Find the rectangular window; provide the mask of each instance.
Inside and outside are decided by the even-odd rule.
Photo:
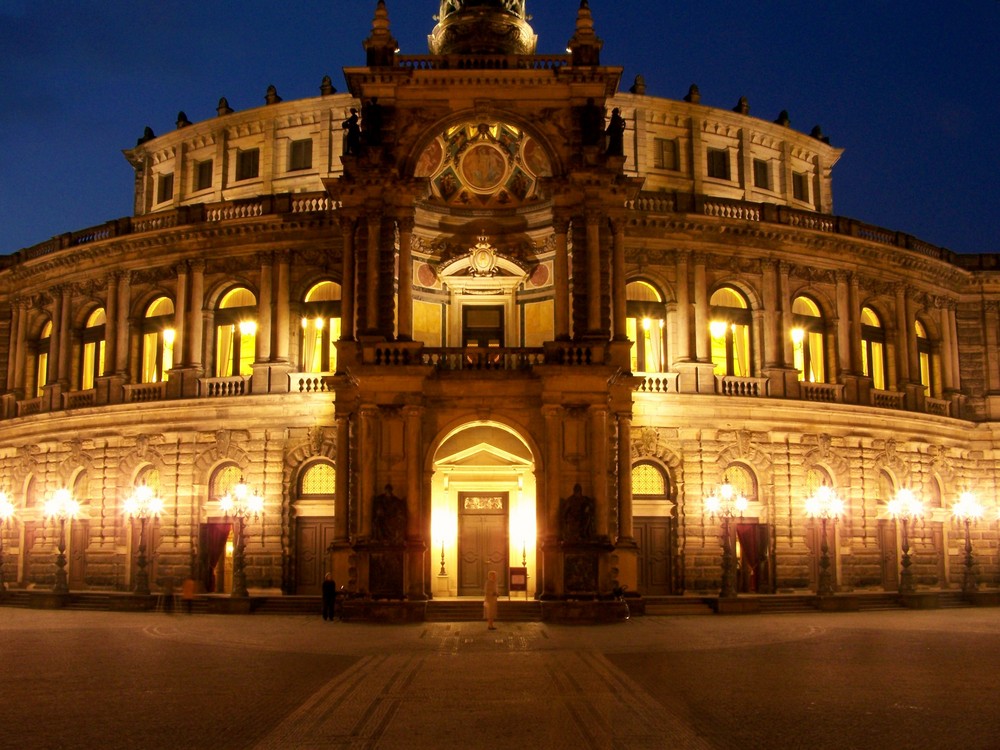
[[[289,171],[307,170],[312,168],[312,139],[291,141],[289,153]]]
[[[678,154],[678,145],[676,139],[655,138],[654,141],[654,164],[655,168],[675,171],[679,171]]]
[[[213,160],[209,159],[207,160],[196,162],[195,173],[195,181],[194,190],[199,191],[211,189],[213,181]]]
[[[157,202],[160,203],[173,199],[173,184],[174,176],[172,172],[168,174],[159,175],[157,195]]]
[[[805,202],[809,202],[809,174],[798,172],[794,172],[792,176],[793,192],[794,199]]]
[[[770,171],[770,164],[765,160],[753,159],[753,174],[755,187],[765,190],[771,190]]]
[[[731,180],[730,173],[729,155],[727,149],[717,149],[709,148],[707,151],[707,161],[708,177],[725,180]]]
[[[257,147],[253,149],[241,150],[237,150],[236,177],[237,181],[256,179],[259,175],[259,161],[260,151]]]

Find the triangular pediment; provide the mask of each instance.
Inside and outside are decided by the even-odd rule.
[[[477,467],[495,467],[532,469],[531,461],[493,446],[488,443],[478,443],[454,454],[440,458],[436,463],[437,468],[450,467],[454,468]]]

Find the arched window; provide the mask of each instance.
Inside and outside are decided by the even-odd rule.
[[[832,487],[832,482],[829,475],[824,469],[817,467],[807,469],[805,481],[805,489],[806,497],[811,497],[819,487],[824,486]]]
[[[232,377],[237,376],[250,377],[252,373],[252,365],[255,360],[257,300],[254,294],[248,289],[240,287],[231,290],[224,295],[219,303],[215,316],[216,344],[215,373],[216,377]]]
[[[305,296],[302,320],[301,372],[313,373],[336,372],[336,344],[341,334],[341,286],[329,280],[314,285]]]
[[[168,380],[168,372],[173,366],[173,347],[175,338],[173,301],[166,297],[158,297],[147,307],[142,325],[142,363],[141,382],[146,383],[162,382]]]
[[[300,486],[300,493],[302,497],[314,496],[331,497],[335,495],[336,487],[336,473],[333,465],[326,462],[318,462],[309,466],[302,475]]]
[[[886,505],[895,497],[896,492],[895,483],[891,475],[887,471],[883,470],[879,474],[879,500],[881,504]]]
[[[143,485],[147,486],[159,496],[161,486],[159,470],[151,466],[147,466],[140,471],[137,476],[135,482],[136,486]]]
[[[662,498],[669,498],[669,480],[661,468],[651,463],[643,463],[635,464],[632,469],[632,485],[633,495],[637,497]]]
[[[932,346],[928,336],[926,328],[920,320],[915,320],[914,324],[917,343],[919,367],[919,382],[924,388],[925,395],[929,397],[932,395],[933,383],[932,358]]]
[[[862,364],[863,375],[872,379],[873,388],[880,390],[885,390],[887,386],[885,347],[885,330],[879,317],[870,307],[863,307],[861,314]]]
[[[725,470],[723,476],[723,483],[732,485],[738,492],[752,502],[757,500],[757,483],[754,475],[749,468],[740,464],[731,464]]]
[[[815,302],[807,297],[799,296],[792,302],[793,327],[790,333],[793,344],[794,367],[798,372],[798,380],[810,382],[826,382],[825,365],[825,327],[821,312]]]
[[[210,499],[215,502],[226,495],[241,479],[243,475],[241,470],[237,465],[230,464],[220,467],[214,474],[210,486]]]
[[[106,316],[104,308],[97,308],[87,319],[82,338],[83,350],[80,384],[81,390],[88,390],[95,387],[95,379],[104,374],[105,354],[105,334]]]
[[[48,368],[51,338],[53,327],[51,321],[46,321],[43,327],[38,339],[35,343],[35,397],[39,398],[43,395],[43,391],[48,382]]]
[[[730,287],[723,287],[714,292],[710,300],[711,310],[710,330],[712,358],[716,375],[747,377],[751,376],[751,345],[750,340],[751,314],[747,300],[741,293]]]
[[[654,373],[663,372],[665,368],[665,313],[662,296],[651,284],[643,281],[635,281],[626,284],[627,312],[627,335],[633,343],[631,351],[631,371],[636,372],[645,372]]]

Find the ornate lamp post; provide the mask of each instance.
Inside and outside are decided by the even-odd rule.
[[[984,516],[984,509],[972,492],[963,492],[952,508],[954,517],[964,525],[965,537],[965,550],[962,590],[965,595],[977,591],[977,585],[973,571],[974,564],[970,531],[971,524],[979,521]]]
[[[813,495],[806,500],[806,514],[811,518],[821,520],[821,537],[819,569],[817,592],[818,596],[828,596],[834,593],[830,568],[829,549],[827,533],[827,524],[832,518],[834,525],[843,513],[844,507],[843,503],[832,488],[824,485],[818,487]]]
[[[137,566],[134,593],[138,595],[149,596],[150,590],[146,556],[146,522],[151,519],[158,519],[163,510],[163,502],[161,498],[157,497],[153,489],[144,484],[136,487],[132,496],[125,501],[124,508],[126,514],[130,520],[136,518],[140,519],[140,528]]]
[[[3,537],[3,531],[4,527],[9,520],[13,519],[15,509],[5,492],[0,492],[0,596],[2,596],[6,590],[4,574]]]
[[[247,520],[257,520],[263,516],[264,498],[253,493],[241,476],[240,481],[224,496],[219,501],[221,509],[226,517],[232,516],[234,532],[233,565],[233,586],[231,596],[244,598],[250,596],[246,585],[245,564],[245,525]]]
[[[56,562],[56,572],[53,592],[59,594],[67,594],[69,590],[66,569],[66,560],[65,551],[66,547],[65,530],[66,521],[74,519],[79,511],[79,503],[73,499],[72,494],[68,489],[63,488],[56,491],[50,499],[44,503],[44,513],[46,518],[58,520],[59,526],[58,551]]]
[[[720,486],[715,493],[705,499],[705,507],[712,519],[721,518],[722,526],[722,585],[719,597],[729,598],[737,595],[735,583],[736,574],[734,557],[730,535],[730,520],[735,517],[742,517],[748,506],[748,499],[737,491],[733,485],[727,483]]]
[[[922,503],[911,490],[904,488],[898,491],[895,498],[888,503],[888,511],[891,517],[902,522],[902,531],[901,546],[902,554],[899,592],[903,594],[914,593],[915,589],[909,552],[909,524],[919,521],[923,515],[923,508]]]

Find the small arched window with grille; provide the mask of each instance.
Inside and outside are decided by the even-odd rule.
[[[313,497],[334,497],[336,490],[336,472],[334,467],[330,462],[322,461],[311,464],[303,473],[300,482],[300,496],[304,498]]]
[[[239,483],[243,476],[241,469],[234,464],[228,464],[218,468],[213,475],[210,485],[210,500],[217,501],[231,491],[234,486]]]
[[[751,470],[747,467],[741,464],[731,464],[725,470],[723,476],[723,483],[732,485],[738,493],[742,494],[748,501],[753,502],[758,499],[758,491],[756,478]]]
[[[670,491],[669,479],[663,469],[651,462],[641,462],[634,465],[632,469],[632,492],[634,497],[654,499],[669,499]]]

